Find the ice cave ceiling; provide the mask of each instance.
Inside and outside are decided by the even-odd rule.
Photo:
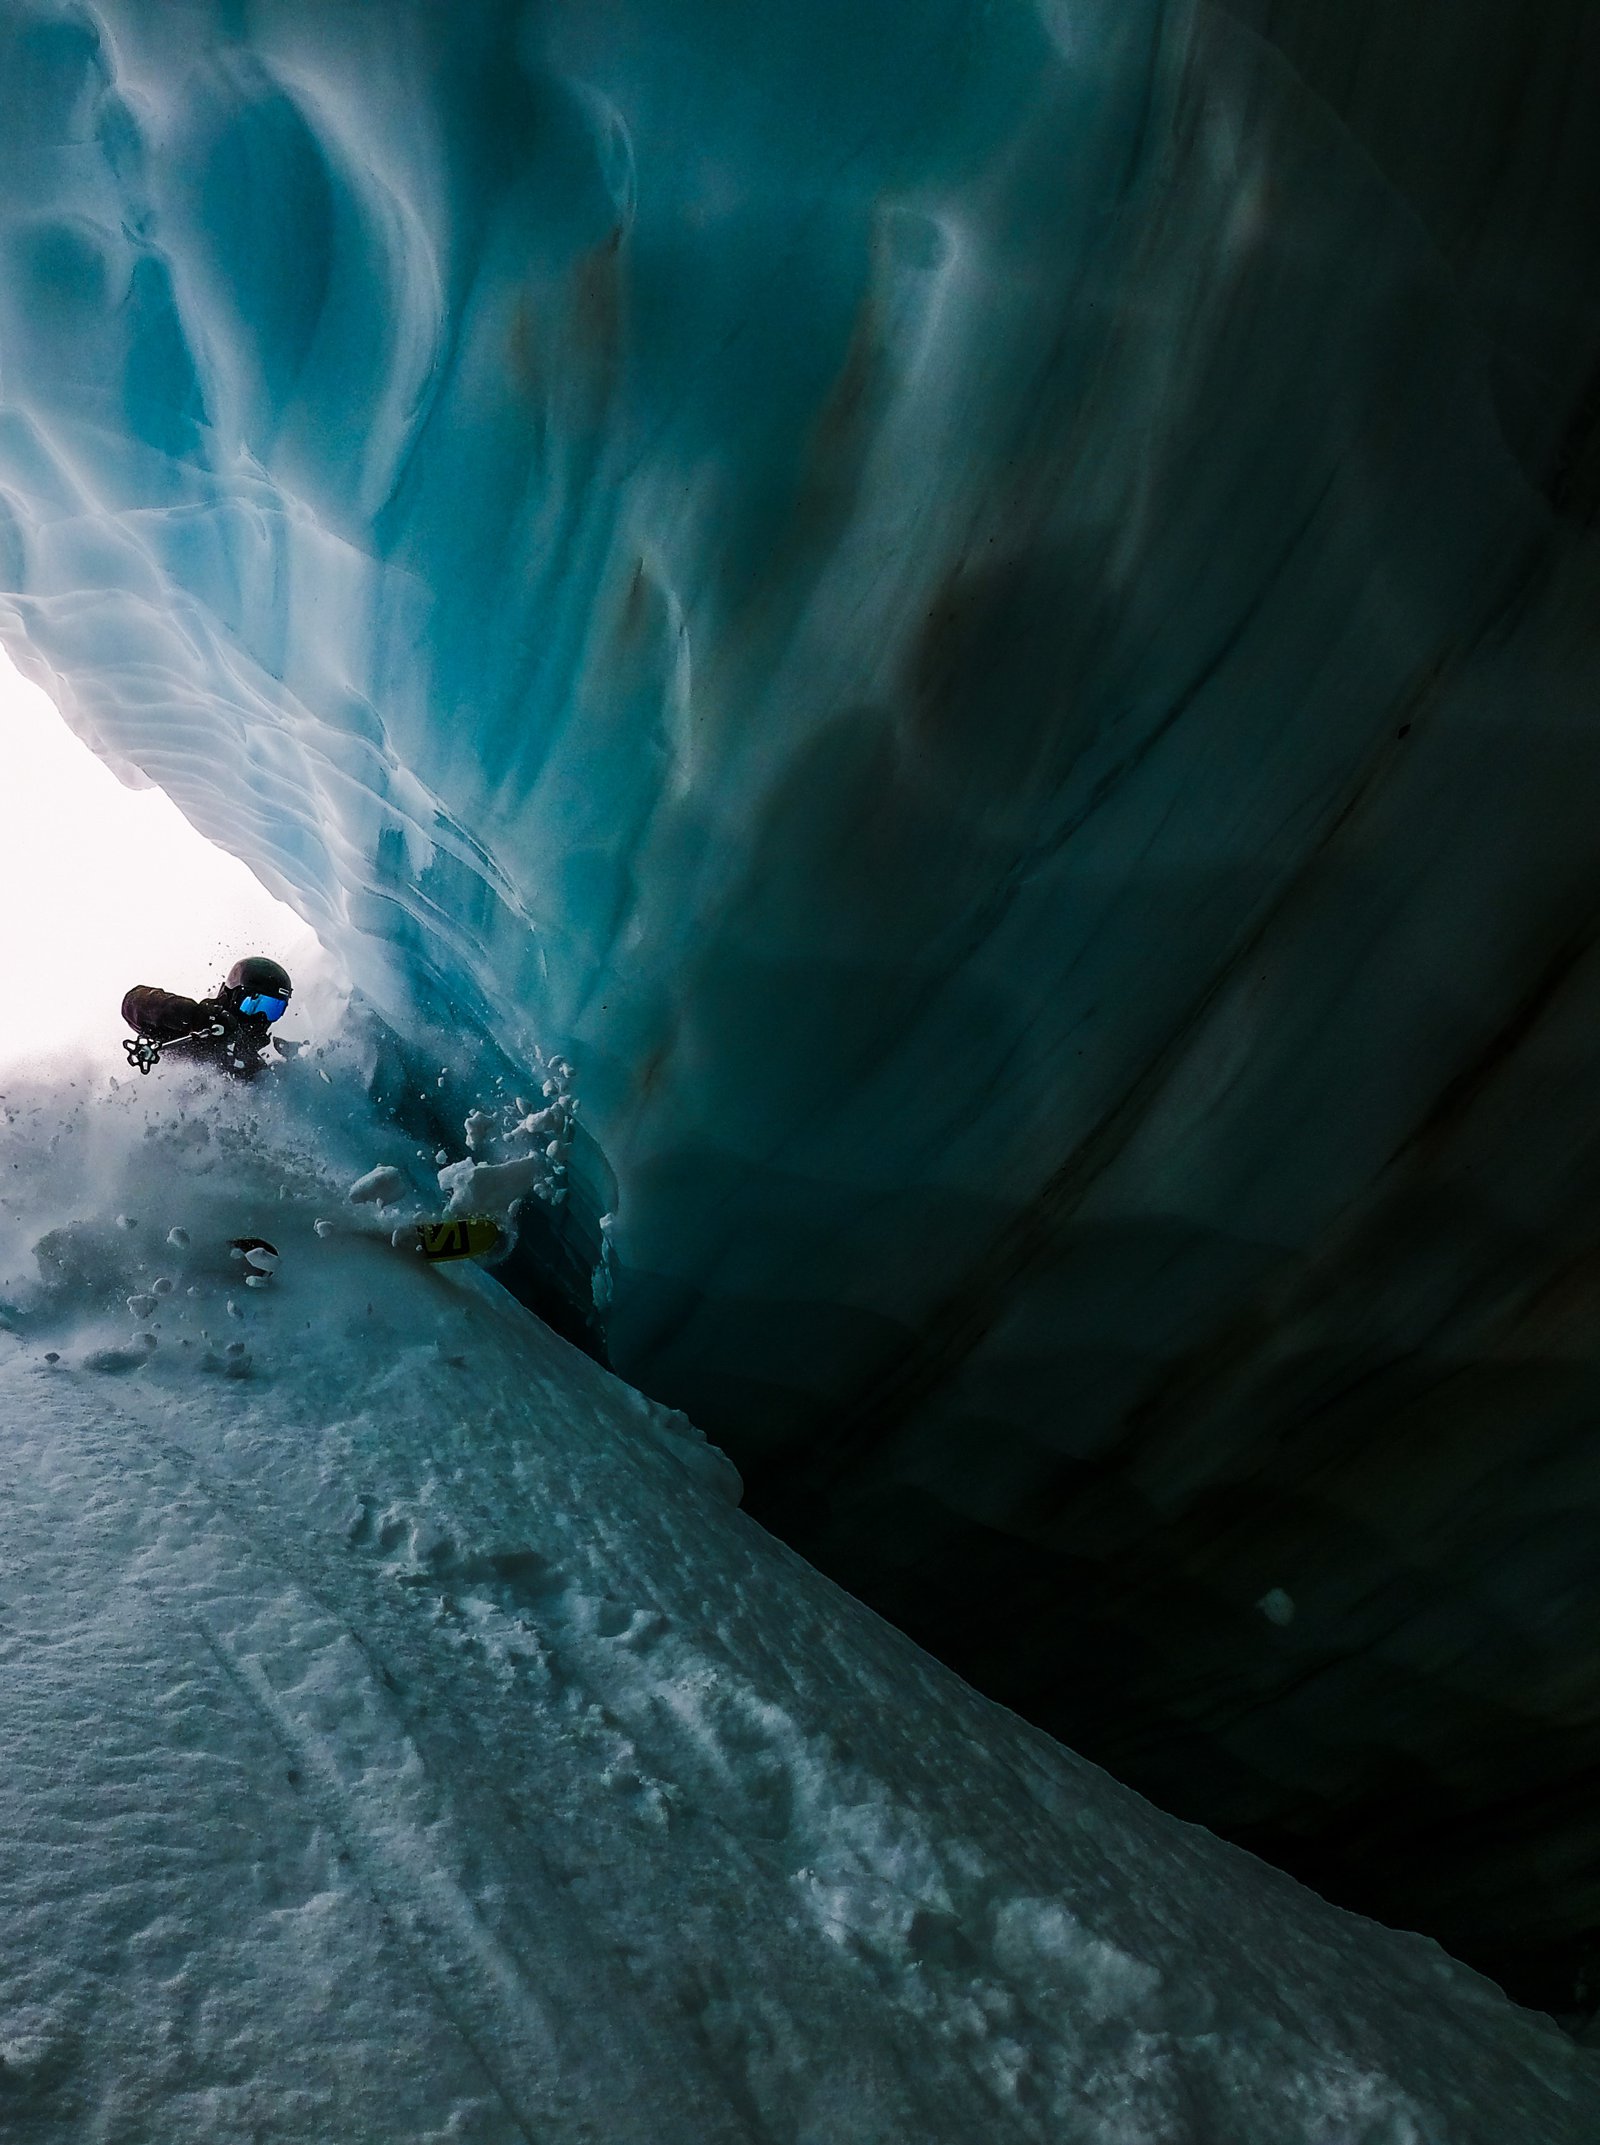
[[[1600,15],[1583,0],[777,0],[742,10],[704,1],[2,0],[0,37],[0,632],[113,765],[154,780],[315,923],[401,1031],[568,1053],[618,1224],[611,1358],[734,1451],[758,1515],[973,1678],[1165,1804],[1261,1849],[1349,1904],[1430,1932],[1532,2001],[1563,2002],[1600,1928],[1599,959],[1600,633],[1593,515],[1600,496]]]

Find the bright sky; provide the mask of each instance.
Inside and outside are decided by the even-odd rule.
[[[46,695],[22,679],[0,649],[0,1068],[68,1048],[122,1075],[120,1000],[131,984],[154,983],[196,997],[218,985],[235,959],[251,952],[269,954],[291,969],[316,949],[315,936],[241,864],[200,837],[162,792],[126,790],[72,733]],[[295,1032],[293,1007],[280,1032]]]

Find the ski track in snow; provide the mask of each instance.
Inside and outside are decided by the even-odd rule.
[[[258,2140],[606,2141],[606,2145],[927,2145],[989,2138],[1106,2145],[1580,2145],[1600,2132],[1600,2065],[1428,1945],[1334,1912],[1275,1872],[1162,1815],[959,1682],[753,1526],[728,1500],[729,1470],[688,1428],[571,1351],[473,1270],[431,1271],[359,1233],[318,1237],[319,1168],[248,1158],[157,1122],[100,1206],[51,1237],[46,1284],[0,1339],[0,1688],[8,1731],[0,1791],[0,2135],[21,2145]],[[276,1278],[239,1308],[240,1355],[218,1353],[232,1280],[218,1245],[258,1227],[284,1250]],[[149,1295],[175,1265],[142,1345],[116,1334],[127,1297]]]
[[[212,1481],[191,1452],[146,1430],[123,1408],[77,1393],[71,1411],[51,1410],[51,1495],[85,1516],[108,1507],[130,1522],[121,1547],[146,1617],[180,1641],[187,1625],[220,1669],[235,1705],[278,1747],[277,1773],[313,1826],[326,1832],[346,1879],[338,1888],[364,1897],[472,2058],[505,2118],[504,2135],[535,2137],[556,2121],[564,2138],[652,2139],[683,2054],[652,2047],[635,2017],[625,2040],[612,2025],[623,1990],[604,1986],[572,1909],[539,1870],[535,1851],[518,1854],[519,1913],[502,1932],[473,1892],[472,1853],[450,1808],[462,1793],[438,1794],[397,1704],[398,1681],[338,1609],[329,1608],[264,1513]],[[561,1963],[554,2004],[518,1950],[552,1951]],[[698,2122],[708,2139],[748,2134],[721,2122],[708,2096]],[[137,1523],[140,1512],[158,1517],[148,1534]],[[645,2055],[655,2057],[647,2080],[638,2073]],[[599,2110],[583,2105],[604,2091]]]

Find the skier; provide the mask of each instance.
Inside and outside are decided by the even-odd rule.
[[[148,985],[136,986],[125,995],[121,1009],[124,1020],[137,1032],[123,1044],[130,1065],[147,1074],[167,1051],[216,1065],[236,1078],[251,1079],[263,1069],[272,1023],[282,1016],[292,995],[292,981],[279,963],[260,955],[237,960],[223,985],[213,996],[198,1001]]]

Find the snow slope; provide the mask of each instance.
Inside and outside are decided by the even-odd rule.
[[[0,7],[0,636],[120,772],[153,780],[299,909],[413,1042],[423,1018],[523,1069],[534,1039],[574,1063],[603,1203],[549,1231],[578,1306],[605,1304],[613,1362],[732,1442],[772,1523],[974,1675],[1189,1810],[1307,1864],[1567,2003],[1600,1927],[1594,1810],[1568,1784],[1600,1767],[1596,1079],[1596,580],[1600,11],[1565,0],[931,0],[537,0],[7,0]],[[944,1614],[950,1564],[1004,1573]],[[1254,1612],[1273,1587],[1302,1605],[1291,1627]]]
[[[9,2143],[463,2140],[620,2145],[925,2145],[992,2138],[1150,2145],[1584,2145],[1600,2127],[1600,2063],[1425,1942],[1338,1913],[1269,1868],[1168,1817],[969,1689],[743,1516],[732,1470],[690,1427],[565,1346],[474,1268],[427,1270],[342,1192],[373,1161],[425,1171],[369,1122],[335,1051],[249,1093],[160,1078],[101,1091],[11,1091],[0,1131],[0,1698],[0,2129]],[[270,1236],[279,1271],[252,1289],[226,1239]]]
[[[1421,1920],[1563,2002],[1600,1926],[1600,1841],[1571,1780],[1600,1769],[1596,1057],[1600,1020],[1596,587],[1600,10],[1568,0],[764,0],[5,0],[0,7],[0,635],[118,770],[152,780],[286,897],[413,1042],[424,1017],[523,1069],[534,1041],[571,1059],[615,1223],[602,1276],[594,1230],[562,1232],[579,1305],[609,1298],[611,1360],[732,1442],[772,1523],[985,1681],[1186,1806]],[[943,1612],[948,1566],[1005,1574]],[[1276,1632],[1251,1606],[1278,1586],[1302,1612]]]

